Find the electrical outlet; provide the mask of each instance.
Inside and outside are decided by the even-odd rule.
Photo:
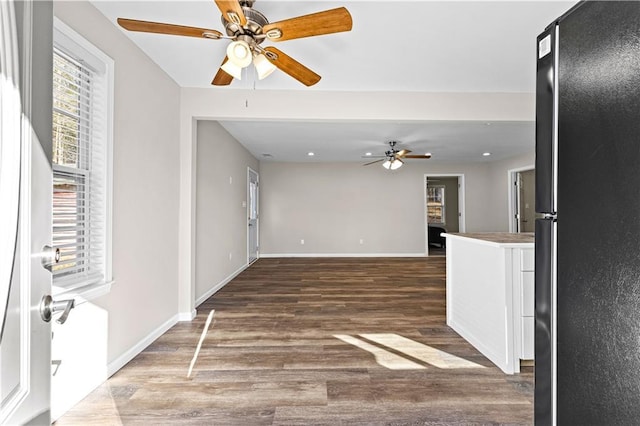
[[[233,179],[231,175],[229,178],[229,184],[232,184],[233,183]]]
[[[229,252],[229,260],[232,260],[232,252]]]
[[[300,242],[301,245],[304,245],[305,243],[304,239],[301,239]]]
[[[359,242],[360,245],[363,245],[364,243],[364,239],[360,239]]]

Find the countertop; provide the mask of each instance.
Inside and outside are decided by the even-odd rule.
[[[500,245],[500,246],[507,245],[512,246],[510,245],[534,244],[535,240],[534,233],[519,233],[497,232],[487,232],[485,233],[448,233],[442,234],[448,238],[464,238],[478,240],[482,242]]]

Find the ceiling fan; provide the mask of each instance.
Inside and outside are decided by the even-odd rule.
[[[277,42],[300,38],[348,31],[352,30],[352,18],[347,9],[343,7],[332,9],[271,23],[267,19],[263,14],[252,7],[255,0],[214,0],[222,14],[222,20],[227,36],[214,29],[202,28],[121,18],[116,19],[119,25],[130,31],[186,36],[211,39],[228,39],[232,41],[227,48],[225,57],[211,84],[218,86],[229,85],[234,78],[241,79],[242,70],[253,62],[260,80],[265,78],[277,68],[307,86],[315,85],[322,77],[273,46],[262,47],[261,44],[266,40]]]
[[[381,159],[364,164],[365,166],[381,162],[383,167],[389,170],[395,170],[401,167],[404,163],[403,159],[427,159],[431,158],[431,154],[417,155],[409,155],[412,151],[406,149],[398,150],[395,148],[398,142],[395,141],[388,142],[390,149],[385,152],[384,156],[373,156],[373,158],[378,157]],[[372,158],[372,156],[367,156],[363,158]]]

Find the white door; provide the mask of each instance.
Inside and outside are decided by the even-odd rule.
[[[523,190],[522,173],[518,172],[516,175],[516,180],[515,184],[516,188],[516,232],[520,233],[523,232],[523,222],[524,218],[523,203]]]
[[[256,172],[249,168],[248,171],[248,200],[247,204],[248,216],[248,262],[251,263],[258,259],[259,242],[258,238],[259,222],[258,202],[259,198],[259,177]]]
[[[513,231],[518,233],[535,232],[535,169],[529,169],[512,173],[513,181],[513,190],[512,194],[514,215],[513,213]]]
[[[1,387],[0,424],[50,424],[51,324],[42,321],[39,308],[43,296],[51,293],[51,273],[42,266],[44,246],[50,243],[51,227],[51,183],[52,176],[49,156],[51,151],[51,70],[52,6],[51,2],[9,0],[0,2],[0,203],[0,301],[2,321],[2,333],[0,343],[0,381]]]

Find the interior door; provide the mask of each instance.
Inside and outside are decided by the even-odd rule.
[[[0,87],[0,201],[1,207],[0,234],[0,275],[2,315],[2,332],[0,343],[0,381],[1,385],[0,424],[50,424],[51,326],[41,319],[39,306],[43,297],[51,292],[51,274],[42,264],[45,245],[49,244],[51,231],[51,108],[52,2],[16,1],[0,1],[0,70],[1,76]]]
[[[516,175],[516,183],[515,181],[516,189],[516,221],[517,227],[516,232],[523,232],[524,222],[523,224],[524,218],[523,203],[524,195],[523,190],[522,173],[518,172]]]
[[[535,169],[520,172],[521,183],[521,189],[520,187],[521,194],[519,198],[520,199],[521,221],[521,225],[520,232],[524,232],[528,233],[535,232]]]
[[[512,197],[512,210],[511,224],[513,232],[522,233],[533,233],[535,230],[535,174],[535,168],[530,170],[516,171],[510,173],[512,181],[512,190],[510,194]]]
[[[251,263],[257,260],[259,247],[258,233],[259,227],[259,203],[259,178],[258,173],[249,168],[248,171],[248,247],[248,262]]]

